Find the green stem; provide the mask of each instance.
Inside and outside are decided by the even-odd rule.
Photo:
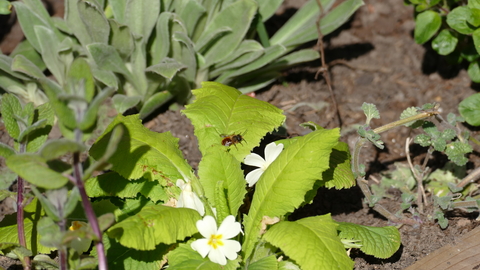
[[[24,218],[24,202],[25,182],[22,177],[18,176],[17,181],[17,196],[16,200],[17,210],[17,232],[20,246],[27,248],[25,235]],[[24,260],[24,264],[23,266],[25,270],[31,270],[31,262],[29,257],[25,255]],[[26,145],[21,142],[19,152],[24,153],[26,149]]]

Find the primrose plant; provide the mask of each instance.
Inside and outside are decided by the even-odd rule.
[[[286,120],[281,110],[267,103],[248,96],[233,88],[214,82],[204,82],[202,88],[192,91],[196,98],[183,112],[194,125],[202,157],[197,173],[187,163],[178,147],[178,140],[169,133],[155,133],[145,128],[137,115],[117,117],[89,150],[91,158],[98,159],[104,156],[113,130],[120,125],[125,130],[115,152],[107,161],[111,164],[110,171],[87,180],[85,186],[94,206],[112,210],[117,222],[105,232],[104,242],[110,267],[117,269],[158,269],[163,266],[169,269],[193,269],[203,267],[210,269],[352,269],[354,263],[348,256],[346,248],[360,248],[363,252],[385,259],[397,251],[400,245],[399,232],[395,227],[378,228],[334,221],[330,215],[308,217],[293,221],[288,220],[287,216],[297,208],[312,201],[317,189],[322,186],[339,189],[352,187],[356,183],[350,168],[349,150],[346,144],[339,141],[339,129],[326,130],[310,123],[313,131],[307,135],[269,143],[265,148],[264,157],[251,152],[267,133],[280,126]],[[253,167],[246,177],[241,163]]]

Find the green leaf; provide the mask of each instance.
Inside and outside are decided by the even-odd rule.
[[[339,226],[337,228],[340,238],[350,240],[361,240],[357,243],[363,246],[359,249],[369,255],[384,259],[391,257],[399,248],[401,243],[400,238],[400,234],[397,228],[392,226],[382,227],[377,227],[365,226],[352,223],[343,222],[339,222]]]
[[[448,13],[446,23],[452,28],[458,32],[466,35],[471,34],[474,32],[475,28],[467,22],[467,19],[472,16],[471,10],[468,7],[464,6],[460,6],[453,9],[453,10]]]
[[[162,186],[156,181],[147,181],[146,179],[142,179],[134,181],[130,181],[113,172],[109,172],[90,179],[85,184],[85,188],[89,197],[118,197],[123,199],[126,198],[136,198],[139,193],[148,198],[154,202],[160,201],[164,202],[168,201],[169,197]]]
[[[380,115],[379,112],[374,104],[372,104],[364,102],[362,105],[362,110],[363,110],[365,115],[366,115],[367,120],[366,121],[367,125],[369,125],[371,120],[371,119],[375,118],[376,119],[380,119]]]
[[[107,21],[109,21],[111,32],[110,44],[115,47],[119,54],[123,59],[127,60],[132,53],[134,49],[134,40],[131,32],[128,26],[120,24],[121,23],[111,19]]]
[[[270,255],[272,256],[265,257],[261,259],[250,264],[248,267],[249,270],[258,270],[269,269],[273,270],[278,269],[278,263],[276,258],[275,255]]]
[[[1,113],[5,127],[8,133],[12,138],[17,139],[20,134],[20,128],[14,116],[22,111],[22,107],[17,97],[11,94],[3,94],[1,101]]]
[[[189,36],[193,37],[194,30],[198,27],[199,20],[205,15],[206,11],[205,7],[200,2],[193,0],[186,1],[175,1],[176,6],[175,10],[179,17],[181,18],[185,25],[185,27]]]
[[[422,44],[426,42],[434,36],[439,29],[441,25],[441,19],[440,15],[436,12],[431,10],[427,10],[417,15],[415,21],[415,25],[414,36],[415,40],[418,44]]]
[[[472,34],[472,35],[474,46],[476,50],[477,54],[480,54],[480,29],[475,30]]]
[[[11,9],[12,5],[9,1],[5,0],[1,0],[0,3],[0,14],[2,15],[6,15],[11,14]]]
[[[39,52],[41,52],[40,44],[34,29],[37,26],[42,26],[54,32],[57,37],[60,37],[61,35],[58,30],[54,27],[53,21],[43,5],[40,0],[35,0],[27,2],[22,2],[16,1],[11,3],[15,8],[17,16],[25,36],[36,50]]]
[[[225,8],[213,18],[211,22],[207,25],[202,35],[197,42],[199,44],[204,43],[204,39],[210,36],[211,33],[215,32],[220,28],[230,28],[231,31],[214,40],[208,40],[214,43],[210,47],[209,45],[207,51],[203,53],[207,67],[212,65],[221,61],[233,53],[239,44],[240,44],[249,28],[255,14],[257,7],[256,1],[251,0],[240,0],[232,3]]]
[[[172,251],[168,253],[168,258],[169,268],[174,269],[188,269],[217,270],[228,269],[227,267],[236,261],[227,260],[227,265],[223,267],[216,263],[211,262],[208,258],[204,258],[197,252],[192,249],[190,243],[182,243],[176,248]]]
[[[465,165],[468,161],[468,159],[464,155],[473,151],[472,147],[469,144],[460,142],[461,141],[456,141],[447,145],[446,150],[445,148],[445,153],[451,161],[460,166],[461,166]]]
[[[205,155],[212,146],[218,145],[222,146],[240,161],[255,147],[266,134],[282,124],[285,118],[282,114],[281,110],[265,102],[243,95],[236,89],[214,82],[203,82],[201,89],[191,91],[196,97],[195,102],[187,106],[183,112],[192,122],[195,128],[195,134],[199,141],[200,151]],[[228,136],[233,134],[242,134],[245,143],[235,145],[228,147],[222,145],[223,136]]]
[[[104,233],[103,240],[105,248],[106,256],[108,259],[108,263],[109,269],[122,270],[129,270],[133,269],[144,270],[158,270],[164,265],[164,261],[163,257],[167,254],[171,246],[161,244],[156,246],[154,250],[144,251],[140,251],[122,246],[119,242],[114,239],[110,238]],[[93,255],[97,254],[95,247],[92,251]],[[120,1],[112,1],[115,2],[122,2]]]
[[[257,1],[258,5],[259,5],[258,12],[261,16],[263,22],[264,22],[270,18],[278,9],[283,2],[283,0],[270,0],[266,1]]]
[[[185,237],[190,236],[197,232],[196,223],[201,217],[196,210],[185,208],[176,208],[160,205],[151,205],[143,208],[139,213],[116,224],[108,230],[109,237],[116,238],[123,246],[140,250],[154,250],[156,245],[161,243],[168,244],[174,243],[178,240],[183,240]]]
[[[199,164],[199,173],[200,181],[205,192],[205,196],[209,199],[209,202],[215,202],[215,189],[217,182],[224,181],[224,188],[227,189],[226,194],[230,215],[236,216],[240,207],[243,203],[246,192],[246,182],[240,166],[240,162],[236,160],[233,156],[226,152],[223,146],[218,146],[208,151]],[[219,208],[223,206],[215,206]]]
[[[432,47],[438,54],[443,55],[447,55],[451,53],[455,50],[456,47],[458,42],[458,38],[448,29],[444,29],[433,39],[432,43]]]
[[[174,13],[166,12],[162,12],[158,18],[157,23],[155,28],[156,34],[154,37],[153,43],[151,48],[152,58],[152,63],[155,64],[159,63],[163,59],[169,54],[171,42],[170,31],[170,22],[174,17]]]
[[[273,45],[278,44],[294,46],[305,43],[306,41],[318,38],[318,36],[315,23],[318,18],[320,10],[316,0],[311,0],[303,5],[301,9],[296,12],[272,37],[269,42]],[[321,2],[324,12],[328,12],[336,1],[332,0],[321,0]],[[297,39],[302,36],[310,38],[299,40]],[[321,26],[323,34],[323,20],[322,18]]]
[[[84,145],[68,139],[60,138],[61,139],[52,140],[46,143],[42,148],[39,153],[42,158],[46,160],[51,160],[59,158],[69,153],[73,153],[82,152],[86,150]]]
[[[43,60],[45,64],[49,70],[54,76],[57,80],[60,85],[64,85],[65,81],[66,71],[66,65],[61,59],[59,55],[60,49],[61,44],[59,39],[55,35],[54,31],[44,26],[39,25],[34,27],[34,31],[37,36],[37,38],[40,48],[40,52]]]
[[[121,94],[115,94],[112,99],[114,106],[118,113],[122,114],[127,110],[135,106],[141,101],[141,97],[139,96],[131,96],[129,97],[125,95]]]
[[[93,158],[98,159],[103,155],[108,144],[112,129],[117,125],[124,125],[126,130],[120,142],[114,155],[108,160],[112,165],[111,169],[127,179],[134,180],[143,177],[149,180],[157,180],[163,185],[175,185],[176,179],[181,179],[188,180],[194,177],[191,168],[183,157],[182,153],[179,149],[178,144],[179,139],[172,136],[170,132],[162,133],[157,133],[149,130],[142,125],[138,115],[133,115],[126,117],[119,115],[107,128],[104,133],[100,136],[90,150],[90,154]]]
[[[87,131],[93,128],[96,123],[98,119],[98,115],[97,115],[101,105],[102,105],[104,101],[108,98],[115,92],[115,88],[108,87],[102,91],[97,94],[94,98],[92,102],[90,102],[89,106],[85,113],[84,112],[83,118],[78,124],[79,129],[83,131]]]
[[[473,126],[480,126],[480,93],[477,93],[466,98],[462,101],[460,103],[458,108],[461,115],[465,120],[467,123]]]
[[[40,205],[35,197],[24,209],[24,224],[26,243],[26,248],[32,251],[33,254],[41,253],[48,254],[54,249],[43,246],[38,239],[40,238],[37,229],[37,225],[40,218],[44,214],[41,210]],[[16,215],[6,215],[0,223],[0,243],[19,243],[18,236],[18,231],[17,224]]]
[[[233,70],[225,73],[215,80],[223,83],[230,81],[228,79],[233,77],[242,75],[252,71],[256,70],[269,64],[282,55],[286,52],[286,48],[281,45],[273,45],[273,46],[266,48],[264,54],[249,64],[238,69]]]
[[[131,32],[135,34],[143,37],[145,44],[148,39],[157,21],[160,11],[160,1],[156,0],[142,0],[144,1],[127,0],[125,10],[125,24],[129,26]]]
[[[480,66],[479,61],[475,61],[470,63],[467,71],[470,78],[473,82],[480,83]]]
[[[16,153],[14,149],[11,147],[1,142],[0,143],[0,156],[6,158],[15,154]],[[2,114],[3,116],[3,113]]]
[[[21,72],[35,79],[41,79],[45,78],[45,76],[39,68],[33,63],[24,56],[22,55],[16,55],[12,62],[11,67],[13,71],[16,71]]]
[[[48,189],[54,189],[59,188],[63,186],[68,182],[68,178],[64,176],[60,173],[53,170],[49,168],[47,164],[45,159],[38,155],[27,153],[10,156],[7,160],[6,158],[6,163],[9,168],[23,178],[32,184],[36,185],[36,186]]]
[[[471,24],[472,26],[476,27],[480,26],[480,9],[476,8],[470,8],[470,15],[467,19],[467,22]]]
[[[119,54],[117,50],[113,46],[100,43],[94,43],[86,46],[88,51],[89,51],[98,67],[98,68],[119,73],[125,76],[130,82],[134,82],[133,76],[130,71],[126,68],[125,64]]]
[[[100,43],[107,44],[109,39],[110,27],[103,10],[101,6],[94,0],[88,1],[78,1],[77,6],[78,14],[85,28],[86,32],[90,38],[89,43]],[[86,44],[82,44],[85,46]]]
[[[155,65],[149,67],[144,71],[153,72],[159,75],[160,75],[170,81],[176,74],[182,70],[187,68],[187,66],[183,65],[184,64],[178,62],[174,59],[170,58],[166,57],[168,58],[161,59],[163,60],[159,63]]]
[[[9,56],[12,58],[19,54],[24,56],[36,65],[40,70],[45,70],[46,66],[41,57],[41,56],[35,49],[27,39],[25,39],[16,46],[14,50]],[[28,80],[28,77],[25,77],[25,80]],[[17,74],[20,75],[22,74]]]
[[[85,58],[77,57],[72,63],[69,68],[67,76],[67,80],[73,84],[71,85],[76,85],[83,80],[84,90],[85,90],[81,95],[87,102],[91,101],[95,95],[95,82],[90,66]],[[73,92],[73,88],[69,91]]]
[[[0,243],[0,252],[4,255],[10,258],[23,260],[23,257],[27,257],[32,256],[32,252],[24,247],[18,244],[14,243]]]
[[[351,157],[349,148],[347,144],[343,142],[339,142],[332,150],[330,157],[329,165],[329,169],[325,171],[322,175],[322,183],[323,181],[326,188],[330,188],[343,189],[353,187],[356,183],[355,178],[351,169]]]
[[[54,124],[55,116],[54,111],[49,102],[47,102],[37,107],[36,109],[34,121],[36,123],[40,121],[45,120],[44,127],[35,130],[29,134],[28,139],[26,150],[28,152],[35,152],[39,150],[43,145],[47,139]]]
[[[272,217],[285,215],[286,213],[291,212],[302,203],[306,194],[312,187],[316,180],[321,178],[321,174],[329,168],[329,161],[332,148],[338,144],[339,132],[338,128],[331,130],[319,130],[312,132],[305,136],[299,138],[285,149],[280,155],[265,171],[261,176],[257,183],[255,192],[248,215],[244,218],[245,234],[245,240],[242,249],[245,253],[245,258],[249,257],[252,251],[261,228],[261,221],[264,216]]]
[[[337,235],[337,225],[331,218],[329,214],[326,215],[311,217],[298,220],[294,222],[283,221],[272,226],[264,235],[264,239],[281,249],[288,256],[301,266],[303,270],[316,269],[353,269],[354,263],[347,255],[343,245]]]

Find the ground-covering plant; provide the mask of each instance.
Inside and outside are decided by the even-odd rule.
[[[93,78],[96,84],[118,90],[113,99],[116,109],[122,113],[135,106],[143,118],[173,98],[182,103],[191,98],[190,90],[200,87],[202,81],[213,80],[239,88],[243,92],[251,92],[264,87],[280,76],[280,71],[293,65],[318,59],[319,53],[312,49],[294,50],[306,43],[318,39],[315,21],[319,18],[320,9],[316,0],[309,1],[270,38],[266,32],[264,22],[269,19],[284,1],[280,0],[261,1],[247,0],[230,1],[170,0],[119,1],[91,0],[87,1],[65,0],[65,19],[51,18],[39,0],[26,0],[12,3],[16,11],[22,28],[27,39],[18,46],[10,57],[2,55],[4,65],[0,67],[8,78],[0,81],[0,87],[8,92],[23,96],[25,100],[39,104],[45,101],[45,95],[27,78],[11,74],[6,66],[16,57],[24,56],[41,70],[47,69],[63,88],[67,83],[66,76],[74,57],[83,57],[93,71]],[[339,27],[363,4],[363,0],[347,0],[335,6],[336,0],[322,0],[322,18],[320,22],[322,34],[326,35]],[[0,7],[9,5],[8,1],[1,0]]]
[[[432,39],[432,47],[438,54],[446,56],[448,61],[453,64],[457,64],[463,61],[469,62],[468,73],[473,82],[480,82],[480,67],[479,63],[480,51],[480,1],[476,0],[460,1],[418,0],[406,0],[404,3],[415,6],[415,23],[414,38],[417,43],[423,44]]]
[[[459,125],[464,119],[451,113],[444,119],[438,112],[438,105],[427,104],[420,108],[410,107],[403,112],[400,120],[375,129],[369,127],[370,119],[379,118],[380,114],[373,104],[364,103],[362,107],[367,117],[367,124],[359,128],[360,138],[356,145],[353,160],[353,169],[357,176],[357,182],[365,195],[367,203],[377,211],[393,222],[414,225],[421,223],[424,219],[437,221],[442,228],[446,228],[448,224],[445,213],[456,208],[472,211],[479,211],[480,196],[475,192],[479,189],[473,183],[479,176],[480,170],[476,169],[465,177],[465,165],[468,160],[465,155],[473,151],[472,147],[468,144],[470,136],[468,132],[462,130]],[[406,153],[408,164],[396,164],[397,169],[383,176],[379,183],[372,185],[371,191],[365,181],[365,172],[359,160],[360,149],[368,140],[380,149],[384,147],[379,134],[402,125],[415,129],[420,129],[424,131],[413,139],[407,137],[406,146]],[[402,201],[401,208],[394,215],[377,203],[381,198],[389,197],[387,190],[391,188],[398,188],[402,193]],[[445,169],[432,171],[426,166],[434,150],[444,153],[451,162]],[[428,147],[427,154],[422,165],[414,165],[411,160],[409,149],[411,142],[415,142],[421,146]],[[434,208],[432,213],[424,213],[423,206],[433,202]],[[406,218],[403,213],[407,210],[411,213],[411,218]],[[427,198],[425,191],[430,192],[431,198]],[[425,119],[432,117],[434,121]]]
[[[90,253],[101,262],[104,255],[111,269],[156,269],[168,265],[169,269],[201,268],[206,269],[352,269],[353,261],[348,257],[346,248],[359,248],[364,252],[383,259],[391,256],[400,246],[399,232],[394,226],[378,228],[334,221],[329,215],[307,217],[293,221],[288,220],[288,215],[301,205],[311,202],[319,187],[348,188],[355,184],[350,165],[349,151],[346,144],[339,141],[339,129],[326,130],[312,123],[306,125],[315,130],[304,136],[291,138],[269,143],[264,151],[264,157],[251,153],[265,135],[281,125],[286,120],[281,110],[269,104],[241,94],[239,90],[214,82],[206,82],[201,89],[194,90],[195,101],[183,111],[194,126],[202,157],[196,174],[187,163],[178,147],[178,140],[169,133],[154,133],[142,125],[138,115],[126,116],[118,115],[88,152],[91,158],[85,158],[80,164],[80,152],[85,149],[79,143],[66,139],[55,140],[34,153],[15,153],[11,149],[6,165],[31,184],[35,196],[26,208],[25,231],[26,248],[18,246],[17,222],[9,216],[0,224],[0,240],[3,253],[13,257],[30,256],[29,250],[46,253],[54,249],[71,249],[65,260],[69,262],[69,269],[89,268],[94,261],[91,257],[78,257],[85,249],[81,239],[97,243]],[[114,213],[100,218],[97,230],[89,218],[87,227],[81,207],[75,206],[80,193],[83,203],[85,190],[92,201],[91,208],[98,216],[104,213]],[[100,169],[108,161],[111,165],[108,172],[92,177],[93,170]],[[73,153],[73,168],[60,159],[68,152]],[[36,257],[34,263],[45,263],[46,257]],[[8,95],[5,102],[17,102],[15,96]],[[67,232],[65,224],[68,216],[68,221],[75,221]],[[66,189],[66,184],[70,180],[75,188]],[[105,248],[105,255],[100,252],[100,240]],[[21,107],[12,110],[17,114],[25,110]],[[113,217],[117,223],[107,229]],[[101,239],[96,232],[106,230]],[[9,110],[3,100],[2,110]],[[258,168],[242,167],[242,163]],[[87,217],[94,212],[86,210]],[[244,169],[249,172],[245,178]]]

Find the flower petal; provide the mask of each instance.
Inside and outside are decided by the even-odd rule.
[[[203,236],[209,239],[212,234],[216,234],[217,230],[216,222],[214,218],[211,216],[206,216],[201,220],[197,221],[196,226],[202,236]]]
[[[210,253],[209,253],[208,257],[212,262],[217,263],[221,265],[226,265],[227,263],[225,256],[223,253],[223,252],[222,248],[219,248],[215,249],[211,249]]]
[[[194,192],[193,194],[193,203],[194,207],[193,209],[197,210],[202,217],[205,213],[205,208],[202,202],[199,198]]]
[[[241,246],[239,242],[234,240],[224,240],[223,252],[226,257],[230,260],[232,260],[236,259],[238,255],[237,252],[239,252],[241,250]]]
[[[243,163],[247,165],[258,167],[262,167],[265,163],[266,162],[262,157],[255,153],[251,153],[245,157]]]
[[[210,245],[208,245],[208,239],[199,239],[191,243],[191,248],[196,251],[204,258],[205,258],[208,253],[209,253],[211,249]]]
[[[266,163],[270,164],[271,163],[279,156],[283,149],[284,145],[280,143],[281,144],[276,145],[275,142],[271,142],[273,143],[268,144],[265,149],[265,157]]]
[[[235,217],[232,215],[228,215],[222,222],[217,232],[218,235],[222,235],[222,239],[228,239],[234,237],[239,234],[241,230],[241,226],[240,223],[235,221]]]
[[[249,187],[251,187],[255,184],[256,184],[259,179],[263,173],[265,171],[263,170],[259,168],[260,169],[256,169],[250,172],[246,175],[246,180],[248,184]]]

